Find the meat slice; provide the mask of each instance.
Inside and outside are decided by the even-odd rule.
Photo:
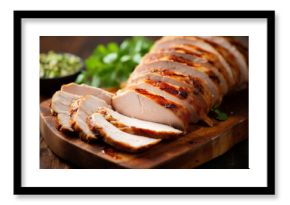
[[[215,46],[219,46],[225,49],[222,51],[221,52],[229,61],[233,66],[232,67],[237,65],[241,74],[240,77],[239,84],[242,84],[248,81],[248,67],[246,59],[240,51],[237,46],[238,45],[233,43],[235,42],[229,40],[228,38],[216,36],[200,36],[200,38],[204,39],[209,43],[213,44]],[[234,61],[236,62],[231,62]]]
[[[163,52],[167,53],[171,52],[184,54],[185,55],[189,55],[193,57],[201,59],[208,64],[209,64],[215,68],[222,75],[226,82],[228,89],[234,85],[234,79],[229,75],[228,71],[225,66],[221,63],[220,59],[215,54],[208,51],[206,51],[197,47],[188,45],[175,45],[175,44],[169,48],[160,48],[157,52],[163,53]]]
[[[203,100],[203,104],[208,106],[206,107],[210,107],[213,105],[210,90],[206,87],[204,83],[202,82],[197,78],[191,78],[187,76],[184,76],[183,74],[168,70],[163,70],[165,71],[156,71],[151,73],[147,73],[138,77],[134,78],[134,80],[131,80],[130,84],[128,86],[132,85],[145,80],[149,80],[158,81],[171,84],[179,87],[183,87],[184,89],[188,89],[188,93],[192,93],[193,95],[197,97],[201,97]]]
[[[218,81],[218,85],[220,90],[221,90],[222,94],[226,94],[228,91],[228,86],[226,81],[220,69],[217,68],[208,63],[206,60],[198,57],[186,54],[184,54],[176,52],[164,52],[160,53],[150,53],[148,54],[143,58],[141,63],[148,64],[159,61],[169,61],[181,63],[194,68],[198,70],[201,70],[208,73],[209,77],[214,81]]]
[[[191,119],[194,123],[197,119],[197,117],[195,114],[196,113],[194,109],[187,100],[188,97],[189,99],[189,94],[187,90],[176,86],[170,85],[170,84],[158,81],[148,80],[144,80],[142,83],[142,81],[136,84],[128,86],[128,88],[133,89],[140,89],[148,91],[164,98],[173,102],[181,105],[185,107],[185,109],[188,109],[188,112],[194,112],[193,116],[191,114]]]
[[[184,87],[190,89],[192,88],[192,84],[190,79],[188,76],[184,76],[183,74],[167,70],[163,70],[165,71],[158,71],[147,73],[146,73],[143,75],[138,75],[140,76],[133,78],[135,79],[130,79],[130,83],[128,84],[133,84],[138,82],[144,79],[154,80],[161,81],[168,83],[170,83],[174,85]]]
[[[108,104],[111,105],[111,101],[113,96],[113,94],[100,88],[98,88],[90,86],[84,84],[80,85],[75,83],[68,83],[70,84],[63,85],[61,88],[61,90],[67,92],[77,95],[83,96],[88,95],[92,95],[97,97],[103,100]]]
[[[142,89],[127,89],[118,91],[117,95],[112,98],[112,104],[116,111],[130,117],[153,122],[164,124],[178,128],[182,130],[186,130],[190,119],[190,115],[187,110],[183,106],[173,102],[155,94]]]
[[[86,122],[88,117],[93,113],[99,108],[102,107],[111,108],[111,106],[107,104],[104,100],[98,98],[92,95],[86,95],[79,100],[74,103],[71,104],[71,120],[70,122],[72,126],[75,131],[79,132],[80,136],[82,140],[90,142],[90,141],[94,141],[97,137],[89,128]]]
[[[243,37],[243,39],[238,40],[238,37],[237,39],[232,37],[226,36],[225,36],[222,38],[226,38],[231,44],[237,48],[242,55],[244,59],[248,66],[248,38]]]
[[[127,151],[135,152],[143,150],[153,146],[154,145],[160,142],[160,139],[156,139],[143,136],[135,135],[130,134],[122,131],[113,125],[105,119],[102,115],[98,113],[94,113],[93,115],[89,117],[87,122],[91,130],[100,134],[105,142],[111,145],[116,148]]]
[[[51,106],[51,110],[56,116],[57,122],[60,130],[63,131],[73,131],[73,128],[71,127],[70,120],[70,107],[73,102],[77,101],[80,97],[80,96],[69,93],[62,91],[57,91],[52,97]]]
[[[175,48],[188,49],[191,51],[197,51],[201,53],[207,52],[209,54],[214,54],[219,61],[222,65],[222,67],[227,76],[226,78],[227,78],[230,84],[229,83],[230,88],[236,84],[236,78],[238,77],[234,71],[237,67],[232,68],[224,57],[217,49],[210,44],[199,38],[194,37],[190,36],[178,36],[170,37],[172,36],[167,36],[158,41],[151,50],[151,52],[158,52],[167,49]]]
[[[212,80],[208,74],[201,71],[185,65],[176,62],[166,61],[157,61],[159,62],[155,62],[148,64],[141,64],[138,66],[130,77],[130,79],[138,78],[139,76],[144,75],[148,73],[155,72],[159,72],[167,70],[173,71],[174,72],[181,73],[184,75],[189,76],[192,80],[193,78],[198,79],[206,85],[206,86],[203,87],[207,87],[210,91],[212,99],[213,105],[219,104],[221,101],[222,97],[217,84],[218,82]],[[128,85],[129,87],[129,82]]]
[[[213,124],[212,120],[207,116],[208,110],[209,112],[208,107],[200,95],[197,96],[192,93],[190,89],[182,88],[184,87],[175,86],[171,84],[160,81],[148,80],[143,80],[145,81],[129,86],[129,88],[137,88],[149,91],[171,101],[172,101],[183,106],[191,113],[190,118],[191,122],[195,123],[201,119],[205,121],[208,125],[212,126]]]
[[[113,110],[108,108],[103,107],[98,109],[97,109],[96,113],[98,113],[105,117],[105,119],[115,126],[119,128],[121,130],[132,134],[143,135],[155,138],[168,138],[180,136],[183,132],[179,130],[169,126],[157,123],[141,120],[135,118],[131,118],[114,111]]]

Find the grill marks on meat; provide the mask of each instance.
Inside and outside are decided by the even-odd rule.
[[[165,108],[170,110],[178,115],[183,121],[188,122],[190,118],[190,115],[188,110],[183,106],[165,98],[159,95],[157,95],[144,89],[136,88],[135,87],[135,91],[140,94],[149,98],[158,104]]]
[[[114,96],[112,100],[114,109],[120,113],[129,117],[135,118],[148,121],[164,124],[175,127],[179,129],[185,130],[188,125],[189,113],[184,113],[184,110],[172,109],[176,103],[170,103],[168,100],[160,98],[153,93],[149,94],[154,94],[155,99],[159,98],[159,100],[155,101],[151,99],[151,95],[146,95],[150,92],[143,92],[143,95],[140,89],[138,93],[135,89],[129,88],[131,89],[127,89],[118,91],[116,96]],[[170,109],[165,107],[172,107]],[[162,104],[159,104],[161,100]],[[182,105],[181,108],[185,108]]]
[[[220,37],[216,36],[202,36],[198,38],[201,38],[210,43],[214,46],[218,48],[222,55],[226,55],[225,59],[226,58],[232,66],[234,71],[235,69],[238,74],[238,79],[236,82],[237,87],[238,87],[243,84],[247,83],[248,79],[248,57],[242,54],[246,52],[241,52],[241,46],[236,46],[234,42],[236,41],[232,40],[228,40],[231,38]]]
[[[180,109],[183,109],[190,113],[190,122],[194,122],[201,119],[211,126],[213,124],[211,119],[206,115],[211,108],[220,104],[224,95],[244,86],[248,79],[247,57],[247,48],[231,39],[223,37],[205,37],[183,36],[166,36],[157,41],[149,53],[145,55],[130,77],[126,86],[121,93],[126,93],[125,90],[131,90],[130,95],[135,92],[150,99],[159,105],[180,113]],[[121,98],[130,99],[126,94],[118,95],[112,99],[117,101],[124,102]],[[158,122],[162,122],[160,118],[149,111],[148,112],[152,118],[152,122],[158,118]],[[116,110],[130,115],[130,111],[126,111],[117,106]],[[188,121],[181,127],[187,127]],[[182,120],[178,115],[174,120],[178,118]],[[182,124],[179,121],[174,124]],[[168,101],[175,103],[168,104]],[[163,119],[167,124],[167,120]]]
[[[165,125],[147,121],[140,120],[135,118],[130,118],[126,116],[107,108],[103,108],[96,109],[96,113],[98,113],[102,115],[105,119],[116,127],[125,132],[133,134],[140,135],[148,136],[154,138],[161,138],[159,139],[177,137],[181,135],[182,131],[176,129],[170,126]]]
[[[235,82],[234,75],[232,69],[223,56],[209,43],[200,38],[188,36],[184,37],[185,36],[178,36],[172,37],[168,36],[170,37],[165,37],[161,39],[153,49],[153,52],[155,49],[155,53],[159,49],[165,49],[172,46],[178,45],[182,45],[183,49],[185,47],[191,51],[196,52],[200,54],[205,53],[209,54],[210,53],[216,56],[216,57],[223,66],[222,68],[226,74],[225,78],[230,82],[229,87],[234,86],[236,81]]]
[[[163,97],[158,95],[156,95],[147,91],[148,90],[136,88],[135,90],[136,92],[141,94],[151,99],[164,107],[168,109],[171,109],[172,111],[176,111],[176,109],[180,108],[180,105],[177,104],[171,101],[167,100]]]
[[[173,86],[167,83],[160,81],[156,81],[148,79],[143,82],[145,82],[150,84],[161,89],[162,90],[175,96],[181,99],[187,99],[189,95],[189,91],[187,89],[180,87]]]
[[[224,38],[236,48],[242,55],[248,66],[248,51],[247,47],[240,42],[232,38],[228,37],[222,37]]]
[[[166,98],[174,101],[184,106],[190,110],[190,112],[193,112],[191,120],[193,121],[191,122],[195,122],[198,120],[198,116],[202,116],[202,120],[206,115],[208,111],[208,108],[205,103],[204,98],[201,96],[203,95],[197,96],[190,95],[190,91],[191,90],[180,87],[174,86],[170,84],[159,81],[149,80],[145,80],[144,82],[154,86],[155,87],[173,96],[173,97],[168,97]],[[180,99],[179,101],[174,100],[174,97]],[[206,118],[208,123],[210,121]],[[195,113],[197,114],[195,116],[194,112]],[[210,124],[212,125],[212,121]],[[156,93],[159,91],[155,92]]]
[[[169,70],[166,70],[158,72],[158,71],[150,73],[135,79],[135,80],[130,83],[135,83],[139,82],[142,80],[150,80],[164,82],[174,85],[186,90],[187,94],[191,95],[193,93],[196,97],[203,98],[202,103],[204,105],[206,105],[210,107],[213,103],[212,100],[211,92],[203,82],[197,78],[192,78],[188,76],[185,76],[179,73],[174,72]]]
[[[220,99],[220,93],[218,85],[215,84],[206,73],[189,66],[181,64],[177,62],[167,61],[159,61],[148,64],[140,64],[136,69],[132,75],[131,74],[130,78],[137,78],[148,73],[159,71],[170,70],[174,72],[182,73],[182,74],[191,78],[193,77],[198,78],[205,82],[211,91],[213,100],[214,102],[218,102]],[[128,83],[128,86],[130,86],[130,83]]]
[[[52,96],[51,108],[52,114],[56,117],[58,125],[57,125],[60,131],[65,131],[78,132],[81,139],[89,143],[94,141],[100,137],[107,143],[119,149],[127,151],[136,152],[146,149],[160,142],[161,139],[176,137],[180,136],[183,132],[170,126],[128,117],[114,111],[111,108],[105,101],[93,95],[80,96],[64,91],[58,91]]]
[[[160,49],[159,52],[173,52],[185,54],[193,57],[201,59],[206,63],[210,64],[212,66],[222,75],[226,82],[226,85],[230,86],[231,84],[231,80],[226,69],[225,68],[221,63],[217,57],[212,53],[192,45],[175,45],[171,46],[167,49]]]
[[[143,136],[130,134],[122,131],[113,125],[109,122],[99,113],[95,113],[89,117],[87,121],[88,124],[91,130],[100,134],[100,135],[106,143],[111,145],[119,149],[124,150],[128,152],[135,152],[143,150],[153,146],[154,145],[160,142],[160,139],[156,139]]]
[[[248,52],[246,47],[233,39],[228,37],[204,36],[166,36],[157,41],[149,53],[145,55],[128,80],[126,87],[120,90],[114,95],[101,89],[72,83],[61,87],[61,92],[54,95],[51,107],[58,120],[61,129],[79,131],[83,140],[89,141],[96,138],[99,134],[105,142],[117,148],[133,152],[145,149],[154,145],[164,138],[175,137],[186,132],[190,123],[202,120],[212,127],[214,123],[207,115],[211,108],[220,104],[224,95],[247,86],[248,78]],[[110,109],[111,104],[116,111]]]
[[[219,71],[218,69],[210,64],[205,60],[191,55],[173,52],[171,53],[165,52],[161,52],[163,53],[155,53],[149,54],[144,57],[142,61],[142,63],[147,64],[158,61],[170,61],[180,63],[188,66],[201,72],[203,72],[207,74],[210,78],[217,86],[224,95],[228,90],[227,83],[224,77]]]
[[[238,65],[236,61],[235,62],[235,57],[227,50],[218,44],[211,41],[205,40],[205,42],[209,43],[223,56],[226,61],[230,66],[232,68],[234,79],[235,82],[239,82],[240,70]]]

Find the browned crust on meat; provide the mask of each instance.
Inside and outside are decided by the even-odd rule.
[[[232,85],[227,72],[225,68],[220,62],[216,55],[203,49],[199,47],[188,43],[180,44],[177,43],[177,44],[170,45],[167,47],[156,49],[161,53],[166,51],[168,52],[173,51],[182,53],[190,55],[195,57],[200,58],[207,61],[208,63],[212,65],[222,74],[226,81],[228,86],[230,86]],[[174,39],[170,39],[170,40],[162,42],[160,44],[164,43],[165,44],[169,42],[167,41],[171,41],[174,42]],[[180,37],[178,38],[190,40],[192,39],[184,37]],[[194,38],[193,40],[204,40],[202,39]]]
[[[81,140],[87,142],[87,143],[91,143],[95,142],[98,138],[96,136],[88,135],[82,132],[79,132],[79,136]]]
[[[205,98],[206,98],[205,93],[206,92],[204,87],[200,81],[199,79],[193,79],[192,81],[194,89],[193,94],[195,95],[190,95],[190,91],[187,89],[170,85],[170,84],[159,81],[149,80],[151,79],[147,79],[143,81],[160,89],[170,94],[183,100],[188,100],[189,103],[193,106],[196,113],[199,116],[203,119],[206,119],[206,123],[212,126],[212,121],[211,121],[206,117],[209,110],[209,105],[207,105]],[[184,97],[180,97],[180,93],[185,93]],[[208,98],[211,96],[207,96]]]
[[[204,66],[200,63],[198,63],[186,58],[181,55],[183,54],[176,55],[176,54],[172,52],[170,53],[171,52],[164,53],[166,52],[162,52],[158,53],[152,53],[144,57],[142,61],[144,63],[150,63],[159,60],[165,59],[171,61],[182,63],[189,66],[194,67],[199,67]]]
[[[55,115],[56,129],[57,129],[61,131],[61,127],[62,127],[60,122],[59,121],[58,117],[56,116],[58,115]]]
[[[57,113],[52,109],[50,109],[51,115],[53,116],[57,116]]]
[[[59,121],[58,114],[55,116],[56,125],[56,129],[58,129],[60,131],[65,132],[69,132],[70,133],[74,131],[73,128],[69,129],[70,128],[63,127]]]
[[[145,79],[144,82],[149,84],[155,87],[158,87],[159,89],[164,91],[180,99],[187,99],[189,95],[189,93],[188,89],[187,89],[180,87],[173,86],[167,83],[161,81],[157,81],[148,79]]]
[[[167,139],[176,138],[180,136],[182,135],[180,134],[175,134],[171,132],[157,132],[153,130],[150,130],[136,127],[132,126],[127,126],[122,123],[110,115],[106,110],[100,109],[95,112],[102,114],[105,119],[113,125],[118,128],[122,131],[132,134],[145,136],[158,139]]]
[[[147,79],[144,82],[152,85],[172,95],[180,98],[184,100],[187,98],[188,102],[193,106],[195,111],[197,115],[203,119],[206,119],[206,123],[212,126],[212,121],[210,121],[208,117],[206,117],[209,110],[208,107],[209,107],[206,103],[203,97],[204,92],[205,92],[203,87],[201,83],[197,80],[195,81],[196,85],[195,88],[199,89],[198,92],[200,93],[195,93],[194,92],[195,96],[189,96],[189,91],[188,91],[183,88],[178,88],[170,85],[166,83],[160,81],[156,81]],[[186,98],[183,98],[179,97],[179,94],[181,90],[185,93],[186,93]]]
[[[156,132],[152,130],[136,128],[137,127],[125,127],[127,126],[121,127],[119,128],[118,126],[123,125],[119,122],[115,122],[117,123],[112,122],[113,125],[117,127],[121,130],[128,133],[136,135],[146,136],[151,138],[160,139],[172,139],[180,137],[181,135],[174,134],[166,132]]]
[[[237,85],[239,83],[240,75],[240,69],[238,64],[234,55],[226,49],[220,45],[212,41],[206,39],[198,38],[200,40],[205,42],[209,44],[213,47],[223,56],[226,61],[230,66],[232,69],[234,77],[234,81],[236,82]]]
[[[209,108],[212,104],[212,99],[210,90],[209,90],[204,82],[198,78],[191,77],[180,74],[173,71],[168,70],[165,70],[161,71],[157,71],[155,72],[163,76],[167,76],[177,80],[179,80],[183,82],[192,86],[192,89],[186,91],[190,94],[191,93],[193,93],[195,97],[199,97],[203,98],[204,102],[203,104],[206,104]]]
[[[81,140],[86,142],[89,143],[95,142],[98,138],[96,134],[94,132],[94,135],[89,135],[83,132],[80,128],[77,123],[73,123],[73,126],[72,126],[75,131],[78,132],[79,136]]]
[[[74,128],[75,124],[76,123],[74,119],[77,112],[79,108],[80,103],[82,99],[83,98],[80,98],[78,99],[71,104],[69,112],[70,114],[70,123],[73,128]]]
[[[161,96],[153,94],[154,93],[151,93],[144,89],[136,88],[135,90],[136,92],[145,96],[151,99],[164,107],[168,109],[171,109],[172,111],[176,111],[176,109],[184,108],[182,106],[177,104],[172,101],[170,101]]]
[[[133,90],[137,91],[136,92],[148,98],[149,98],[158,104],[167,109],[169,109],[173,112],[177,114],[182,120],[184,122],[189,122],[190,116],[190,115],[189,111],[185,107],[174,102],[164,98],[164,97],[154,94],[146,90],[138,88],[137,88]]]
[[[151,63],[158,60],[164,60],[171,61],[184,64],[191,67],[203,70],[207,70],[205,72],[214,83],[220,88],[221,84],[219,77],[211,70],[216,68],[208,64],[205,64],[208,62],[194,62],[193,60],[187,59],[184,57],[175,55],[174,53],[155,53],[147,55],[144,60],[143,58],[144,63]],[[224,76],[225,75],[221,72],[222,71],[218,69],[216,70],[220,73]]]
[[[155,71],[155,73],[157,73],[161,75],[161,76],[165,76],[181,81],[184,83],[189,84],[187,85],[191,85],[191,78],[188,76],[183,75],[179,73],[174,72],[174,71],[167,70],[157,71],[159,70]]]
[[[248,66],[248,48],[245,46],[239,41],[231,37],[226,36],[226,38],[224,35],[223,39],[224,38],[234,46],[242,55]]]
[[[95,132],[99,133],[103,140],[107,143],[118,149],[128,152],[139,152],[149,148],[155,145],[161,141],[156,141],[151,143],[146,146],[144,146],[140,148],[136,148],[132,147],[126,143],[116,142],[110,139],[110,135],[109,137],[106,132],[104,132],[102,128],[97,126],[98,125],[92,125],[91,121],[91,117],[89,117],[87,122],[89,125],[90,129],[94,132]]]

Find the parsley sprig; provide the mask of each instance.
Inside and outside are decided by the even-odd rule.
[[[221,108],[215,107],[211,109],[211,111],[214,115],[215,119],[219,120],[220,121],[224,121],[228,119],[228,115],[224,112],[219,109]]]
[[[153,44],[151,40],[141,36],[134,36],[136,37],[129,38],[125,40],[119,45],[114,42],[108,43],[107,45],[99,44],[95,49],[91,55],[85,60],[86,70],[79,74],[76,80],[77,83],[83,83],[97,87],[111,87],[119,88],[121,84],[127,80],[130,74],[134,69],[140,62],[141,58],[148,52]]]

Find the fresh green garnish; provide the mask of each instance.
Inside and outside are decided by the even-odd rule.
[[[40,77],[43,78],[52,78],[65,76],[73,74],[80,70],[82,66],[82,63],[80,58],[74,55],[68,54],[66,53],[62,54],[56,53],[52,51],[50,51],[46,54],[42,53],[40,55]]]
[[[128,78],[130,74],[134,69],[140,62],[141,58],[148,52],[153,44],[152,41],[144,37],[139,36],[137,37],[133,37],[125,40],[119,45],[113,42],[106,45],[101,44],[97,46],[91,55],[85,60],[86,68],[81,74],[79,74],[76,80],[77,83],[83,83],[97,87],[112,87],[119,88],[121,83],[125,82]]]
[[[228,115],[224,112],[219,109],[220,108],[215,107],[211,109],[211,112],[214,113],[215,119],[222,121],[224,121],[228,119]]]

